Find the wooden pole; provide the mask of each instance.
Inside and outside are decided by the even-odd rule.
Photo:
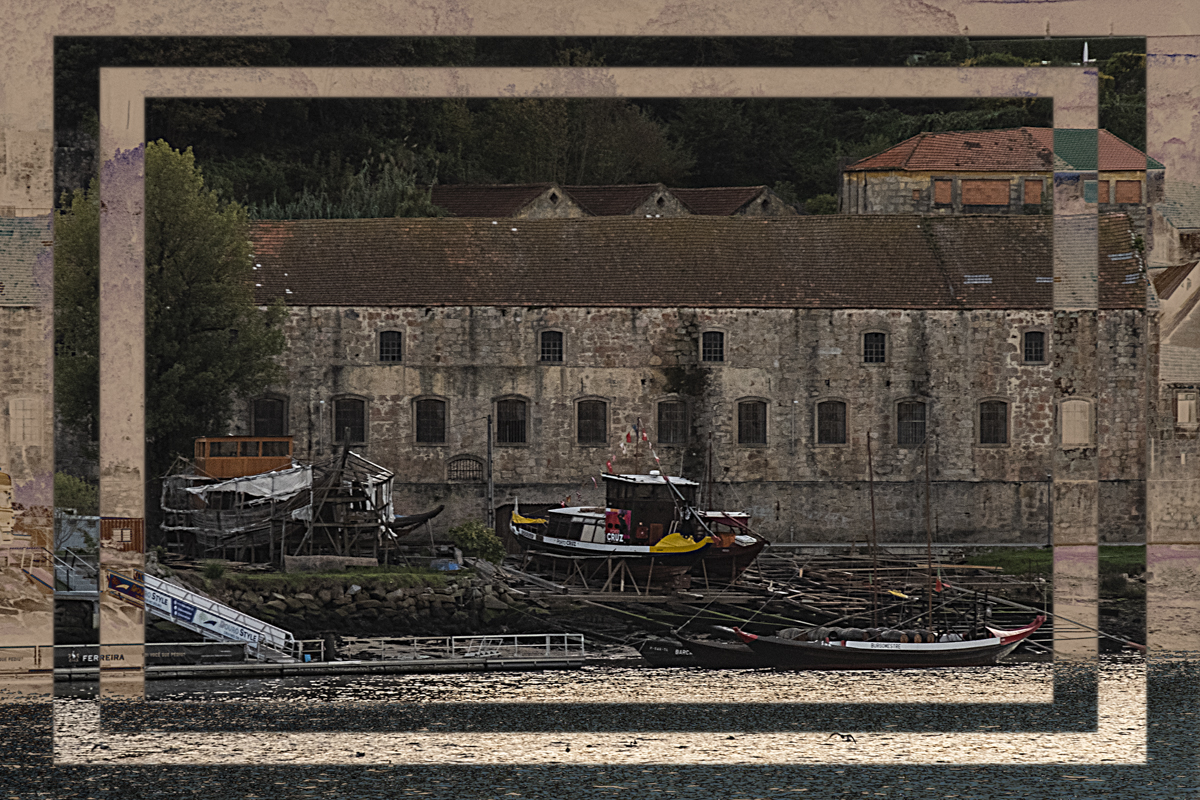
[[[873,467],[871,445],[872,432],[868,429],[867,438],[868,472],[869,492],[871,516],[871,539],[872,575],[872,595],[873,599],[872,612],[872,627],[878,627],[878,594],[877,571],[877,539],[875,505],[873,482]]]
[[[925,503],[925,509],[927,536],[927,584],[928,606],[928,628],[933,630],[933,595],[932,568],[932,519],[930,509],[931,480],[929,470],[928,435],[925,436],[924,459],[926,484]]]

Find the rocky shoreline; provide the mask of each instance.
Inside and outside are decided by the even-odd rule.
[[[240,611],[290,631],[299,639],[321,638],[330,634],[369,637],[389,637],[463,635],[537,628],[537,614],[546,614],[546,610],[526,603],[523,594],[500,581],[470,574],[447,578],[443,585],[396,586],[386,577],[363,577],[348,573],[344,578],[321,575],[292,587],[248,586],[241,582],[222,579],[206,582],[194,575],[179,575],[185,583]],[[153,623],[160,633],[183,631],[169,623]]]

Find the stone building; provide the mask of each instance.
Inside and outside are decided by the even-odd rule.
[[[485,185],[463,184],[434,185],[431,190],[431,202],[456,217],[523,218],[541,219],[548,218],[574,218],[588,216],[590,212],[584,209],[555,183],[534,184],[495,184]]]
[[[862,541],[869,529],[867,437],[871,436],[878,525],[882,541],[924,540],[924,447],[928,440],[935,535],[942,541],[1045,541],[1048,479],[1055,452],[1086,453],[1099,459],[1101,540],[1134,540],[1144,522],[1147,410],[1155,401],[1151,340],[1156,330],[1126,215],[1101,217],[1099,315],[1054,318],[1051,218],[1038,216],[832,216],[815,217],[537,220],[409,219],[260,222],[253,229],[258,299],[288,304],[286,382],[243,406],[233,426],[236,433],[293,435],[297,457],[318,459],[334,453],[347,427],[354,450],[395,472],[397,512],[446,504],[442,525],[483,517],[488,420],[491,416],[496,504],[603,500],[592,480],[601,470],[642,471],[656,466],[701,481],[713,506],[750,509],[761,531],[780,541]],[[1053,385],[1055,357],[1094,346],[1100,392]]]
[[[1162,198],[1164,166],[1107,131],[1023,127],[1014,129],[920,134],[882,152],[857,161],[843,170],[838,210],[853,214],[925,213],[930,214],[1051,214],[1053,181],[1055,171],[1085,173],[1084,198],[1102,213],[1122,212],[1130,216],[1139,234],[1145,234],[1145,207]]]
[[[1167,182],[1164,197],[1151,208],[1151,228],[1149,236],[1148,260],[1150,268],[1176,266],[1200,259],[1200,186],[1185,182],[1172,180]]]
[[[10,217],[0,217],[0,376],[0,470],[11,477],[15,502],[27,507],[42,502],[50,496],[48,476],[52,476],[54,463],[52,434],[51,373],[46,362],[45,346],[52,338],[53,323],[48,301],[52,276],[51,229],[49,216]],[[49,530],[39,530],[39,544],[48,544]]]

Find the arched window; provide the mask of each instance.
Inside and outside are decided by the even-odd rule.
[[[577,443],[583,445],[604,445],[607,440],[607,403],[600,400],[580,400],[577,405]]]
[[[460,456],[451,460],[448,465],[447,474],[448,480],[455,481],[476,482],[484,480],[484,466],[482,460],[469,456]]]
[[[846,402],[831,400],[817,403],[816,425],[817,431],[817,445],[839,445],[846,444]]]
[[[1008,444],[1008,403],[1000,400],[990,400],[979,403],[979,444]]]
[[[502,444],[522,444],[527,443],[527,403],[521,399],[511,398],[497,401],[497,415],[496,442]]]
[[[402,361],[402,333],[399,331],[389,331],[380,332],[379,345],[379,361],[384,362],[398,362]]]
[[[897,445],[902,446],[919,446],[924,443],[926,434],[926,403],[919,401],[905,401],[897,404]]]
[[[446,402],[436,399],[419,399],[414,402],[415,432],[416,443],[427,444],[444,444],[446,437]]]
[[[338,443],[346,443],[346,431],[349,430],[349,444],[366,444],[366,401],[360,398],[336,398],[333,402],[334,407],[333,422],[333,440]]]
[[[1075,398],[1062,401],[1061,406],[1061,445],[1066,447],[1086,446],[1092,444],[1091,403],[1087,400]]]
[[[660,444],[686,444],[688,431],[687,418],[687,407],[685,403],[680,401],[663,401],[658,404],[658,417],[657,440]]]
[[[767,403],[757,400],[747,400],[738,403],[738,444],[767,444]]]
[[[251,418],[250,433],[254,436],[287,436],[287,400],[280,397],[264,397],[251,400]]]

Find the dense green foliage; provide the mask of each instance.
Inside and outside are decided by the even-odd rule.
[[[460,550],[466,555],[480,558],[493,563],[498,563],[504,559],[506,552],[502,542],[492,529],[477,521],[472,521],[450,529],[448,533],[451,539]]]
[[[373,164],[368,180],[377,182],[384,155],[414,184],[558,181],[567,183],[662,182],[678,186],[771,185],[792,203],[836,193],[840,167],[920,132],[1051,124],[1051,102],[1024,99],[890,100],[750,99],[510,99],[494,100],[212,99],[153,99],[147,102],[149,135],[194,148],[211,185],[224,196],[257,207],[263,216],[362,213],[363,203],[348,197],[353,170],[346,165]],[[566,38],[315,38],[60,39],[56,51],[56,119],[59,132],[95,130],[98,66],[155,65],[234,66],[552,66],[561,64],[623,66],[1008,66],[1079,63],[1083,39],[847,38],[626,37]],[[1100,74],[1100,124],[1137,147],[1144,147],[1145,61],[1143,40],[1103,38],[1088,42]],[[409,193],[393,206],[406,214],[421,212],[421,204]]]
[[[75,514],[82,516],[95,516],[99,514],[99,499],[97,487],[81,479],[58,471],[54,478],[54,489],[55,507],[61,509],[73,509]]]
[[[278,376],[278,367],[272,358],[283,351],[282,305],[262,311],[253,303],[253,271],[245,210],[235,204],[221,204],[215,193],[207,189],[190,150],[181,153],[159,140],[145,149],[145,224],[146,424],[149,473],[161,474],[178,454],[191,455],[193,437],[224,433],[234,397],[257,393]],[[98,410],[98,271],[99,199],[94,185],[64,198],[55,226],[55,321],[62,357],[56,360],[55,399],[62,422],[94,437]]]

